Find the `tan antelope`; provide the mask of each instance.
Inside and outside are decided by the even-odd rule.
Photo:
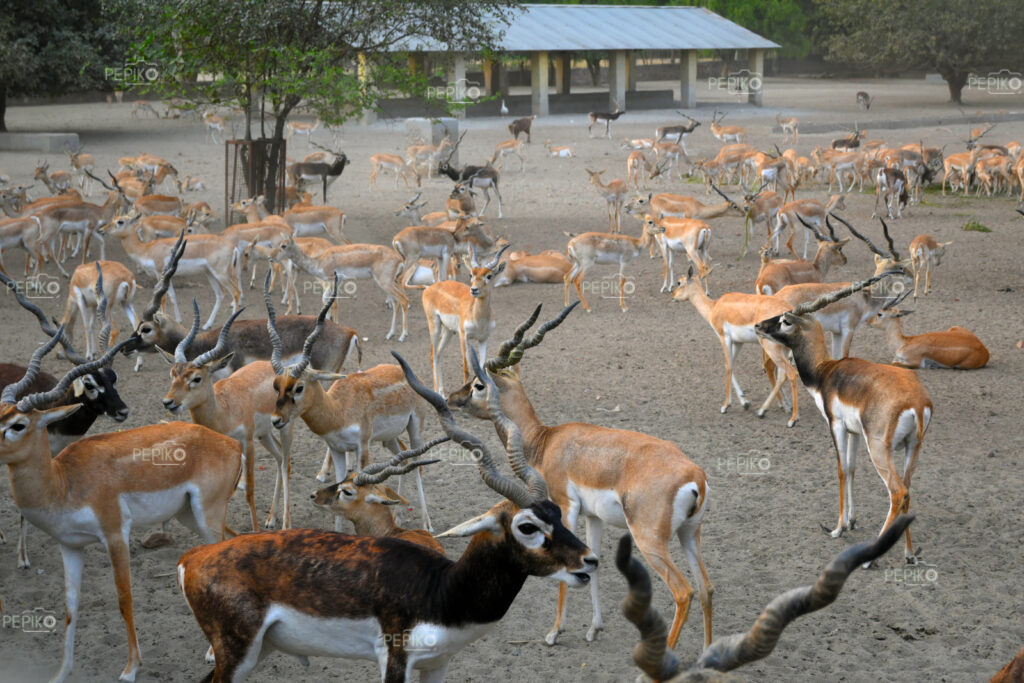
[[[351,244],[332,247],[315,256],[307,256],[296,244],[292,238],[281,244],[280,253],[287,257],[300,269],[322,281],[327,281],[336,276],[343,280],[362,280],[371,279],[384,292],[388,306],[392,309],[391,326],[384,339],[391,340],[396,334],[399,315],[401,316],[401,332],[397,341],[405,341],[408,335],[407,322],[409,300],[399,279],[402,272],[403,259],[395,250],[387,246],[368,244]],[[335,297],[335,305],[340,301]]]
[[[715,187],[724,200],[721,204],[706,205],[692,197],[667,193],[642,195],[635,196],[626,207],[626,212],[631,215],[640,215],[651,214],[657,222],[667,217],[689,218],[707,220],[726,215],[745,216],[746,212],[727,196]]]
[[[254,532],[259,530],[255,505],[255,442],[259,441],[277,462],[277,477],[265,527],[276,527],[275,510],[279,493],[283,492],[282,528],[290,528],[289,476],[292,433],[290,428],[281,430],[279,439],[272,424],[276,395],[273,384],[275,373],[269,361],[250,362],[226,378],[217,380],[215,375],[229,367],[233,354],[227,347],[227,339],[231,326],[241,309],[230,317],[221,330],[215,346],[189,361],[185,353],[197,335],[200,317],[198,305],[193,300],[194,320],[190,333],[177,345],[173,355],[162,352],[170,366],[170,388],[162,400],[163,407],[176,417],[187,410],[193,422],[235,439],[242,447],[242,455],[245,468],[245,491]]]
[[[369,182],[372,187],[378,190],[380,189],[377,180],[379,173],[384,170],[392,172],[394,176],[394,189],[398,188],[398,179],[402,179],[408,189],[410,188],[409,179],[410,174],[415,177],[417,187],[421,187],[421,177],[414,167],[406,160],[397,155],[384,153],[380,153],[370,156],[372,168],[369,178]]]
[[[814,233],[819,244],[813,261],[798,259],[780,259],[770,260],[766,259],[767,247],[762,253],[762,265],[755,283],[755,292],[764,295],[772,295],[788,285],[802,283],[822,282],[832,267],[845,265],[848,261],[842,249],[851,239],[838,240],[826,216],[826,222],[829,228],[829,235],[824,234],[805,221],[798,214],[797,218]]]
[[[911,265],[914,281],[914,290],[913,295],[916,300],[919,288],[922,272],[925,280],[923,293],[927,295],[931,289],[931,271],[933,267],[940,265],[947,247],[952,244],[952,241],[939,243],[929,234],[921,234],[914,238],[909,247]]]
[[[285,139],[289,141],[293,135],[305,135],[307,138],[307,147],[310,143],[312,134],[320,127],[321,121],[318,115],[314,122],[288,121],[285,125]]]
[[[505,157],[510,156],[514,156],[518,158],[521,166],[520,171],[525,173],[525,166],[526,158],[524,153],[526,141],[521,141],[517,139],[511,139],[499,143],[495,148],[494,152],[488,162],[491,166],[497,162],[496,168],[502,171]]]
[[[71,189],[73,179],[70,173],[66,171],[60,170],[49,173],[49,162],[37,162],[34,174],[34,179],[43,183],[53,195],[57,195],[62,194]]]
[[[572,267],[565,275],[563,282],[565,298],[565,305],[568,305],[570,284],[574,285],[585,310],[591,313],[591,309],[585,298],[582,287],[585,276],[594,265],[604,265],[615,264],[619,266],[617,291],[622,312],[629,310],[624,300],[628,289],[630,295],[635,287],[626,277],[624,273],[625,266],[633,262],[639,255],[642,248],[649,245],[651,234],[646,228],[641,237],[636,238],[625,235],[609,233],[589,232],[572,237],[567,245],[566,251]],[[663,229],[657,226],[656,230]]]
[[[777,113],[776,118],[776,122],[780,127],[783,134],[783,143],[792,135],[794,145],[798,142],[799,131],[798,133],[799,119],[796,117],[781,117],[781,113]]]
[[[527,143],[532,142],[531,133],[532,122],[536,119],[536,115],[533,115],[513,120],[508,126],[508,130],[515,140],[518,140],[518,134],[525,132],[527,135]],[[506,106],[502,114],[508,114]],[[504,99],[501,104],[504,108]]]
[[[635,151],[628,156],[627,163],[627,175],[626,186],[633,185],[638,192],[641,190],[641,184],[646,188],[649,181],[654,178],[660,176],[669,164],[669,160],[665,159],[657,163],[648,159],[643,151]]]
[[[565,254],[556,250],[546,250],[536,254],[530,254],[524,251],[509,252],[505,260],[507,268],[494,279],[493,287],[508,286],[519,282],[530,283],[562,284],[567,273],[571,270],[572,266]]]
[[[435,227],[440,223],[452,218],[447,210],[441,211],[437,211],[426,214],[420,214],[420,210],[428,203],[425,199],[421,204],[416,204],[423,192],[417,192],[402,208],[394,212],[395,217],[407,217],[412,221],[411,225],[423,225]]]
[[[856,528],[852,495],[856,456],[862,441],[866,444],[871,461],[886,487],[890,500],[889,511],[882,529],[882,533],[891,526],[898,515],[908,513],[910,501],[909,487],[933,409],[929,395],[913,371],[854,358],[833,359],[829,356],[821,326],[807,314],[836,302],[884,278],[884,274],[839,289],[757,324],[757,335],[783,345],[791,351],[802,381],[828,424],[836,451],[839,475],[839,521],[830,536],[837,539],[844,531]],[[908,562],[916,563],[910,533],[907,529],[905,554]],[[902,475],[894,461],[898,456],[904,463]]]
[[[455,185],[445,203],[447,216],[449,220],[456,220],[461,216],[469,216],[474,217],[479,215],[473,197],[475,194],[470,187],[465,184],[460,182]]]
[[[29,275],[31,270],[34,275],[38,273],[44,259],[44,251],[48,248],[42,237],[41,223],[38,216],[31,215],[24,217],[16,217],[0,219],[0,271],[5,275],[10,276],[3,262],[3,250],[9,248],[17,246],[26,252],[25,276]]]
[[[323,234],[337,244],[351,244],[351,240],[344,234],[345,213],[337,208],[329,206],[311,206],[299,205],[288,210],[282,216],[285,222],[293,229],[295,237],[305,237]]]
[[[747,156],[756,151],[747,144],[731,144],[723,146],[715,157],[711,159],[699,159],[695,166],[703,178],[706,191],[710,191],[711,183],[716,177],[719,184],[731,179],[740,175],[743,162]]]
[[[73,273],[69,285],[69,292],[63,316],[59,323],[65,327],[68,340],[73,342],[73,334],[79,314],[81,315],[86,341],[86,357],[91,359],[96,356],[96,340],[94,336],[94,314],[100,304],[100,300],[105,296],[111,305],[120,305],[134,330],[137,324],[133,303],[136,287],[134,275],[126,266],[116,261],[95,261],[78,266]],[[120,331],[111,320],[110,343],[115,343]],[[102,296],[97,296],[97,284],[102,279]]]
[[[773,387],[771,392],[757,412],[758,417],[762,418],[778,395],[781,399],[785,410],[785,399],[782,388],[788,378],[792,389],[792,412],[786,427],[793,427],[799,418],[796,369],[788,362],[784,347],[767,340],[760,339],[753,329],[757,323],[779,313],[790,309],[791,305],[777,297],[735,292],[722,294],[718,299],[711,299],[705,292],[698,279],[694,278],[692,265],[687,276],[680,279],[672,297],[673,301],[690,301],[715,332],[721,344],[725,360],[726,380],[726,398],[720,410],[723,414],[730,408],[733,389],[745,411],[750,406],[734,374],[735,358],[741,346],[747,343],[759,343],[764,354],[773,364],[764,364],[769,371],[769,379]]]
[[[105,260],[105,243],[101,232],[126,205],[125,195],[117,189],[111,188],[106,201],[101,205],[84,202],[74,202],[56,203],[44,207],[34,212],[40,221],[42,239],[49,244],[51,253],[53,252],[53,241],[55,237],[73,234],[78,238],[71,254],[72,258],[76,257],[81,247],[83,264],[87,259],[92,236],[96,234],[100,247],[100,259]],[[62,273],[67,275],[60,263],[59,257],[56,264]]]
[[[811,154],[817,160],[820,171],[828,170],[828,192],[833,192],[833,182],[838,180],[840,194],[851,191],[859,181],[861,191],[863,191],[863,181],[862,176],[857,170],[864,160],[864,154],[857,151],[842,151],[830,149],[823,150],[818,146]],[[850,179],[850,186],[844,189],[843,178],[848,175]]]
[[[744,258],[748,250],[752,233],[758,223],[765,222],[766,233],[770,239],[780,209],[784,203],[783,197],[776,192],[769,190],[763,184],[756,192],[752,193],[744,188],[744,201],[743,208],[745,219],[744,233],[745,237],[743,250],[738,260]],[[768,251],[767,244],[762,251]]]
[[[133,202],[133,206],[136,212],[144,216],[161,215],[167,215],[180,216],[184,211],[184,205],[180,198],[175,196],[163,195],[145,195],[137,199]]]
[[[203,234],[208,234],[208,225],[215,217],[205,202],[200,202],[203,206],[190,208],[185,217],[163,215],[143,216],[137,221],[137,233],[141,241],[149,242],[155,239],[168,238],[176,238],[184,230],[186,235]]]
[[[226,130],[226,123],[223,117],[208,111],[202,114],[202,118],[205,125],[211,142],[215,144],[220,144],[223,140],[223,136]],[[222,138],[218,139],[218,134]]]
[[[731,143],[742,143],[747,134],[747,130],[739,126],[723,126],[719,124],[725,117],[727,113],[720,113],[716,111],[711,122],[710,129],[714,137],[724,144]]]
[[[832,194],[825,203],[817,199],[804,199],[788,202],[779,208],[775,226],[769,239],[777,254],[779,250],[779,238],[782,232],[788,227],[790,232],[786,245],[790,252],[796,258],[796,253],[793,248],[793,240],[796,234],[798,221],[814,225],[819,232],[826,229],[825,215],[837,210],[845,210],[845,194]],[[804,232],[805,240],[802,258],[807,259],[809,242],[814,235],[808,227]]]
[[[950,185],[951,190],[955,190],[953,182],[954,173],[960,177],[964,195],[969,194],[970,185],[974,172],[974,168],[980,153],[980,148],[976,147],[967,152],[955,153],[945,157],[943,161],[944,173],[942,183],[942,195],[945,196],[947,181]]]
[[[366,659],[376,663],[384,681],[411,680],[418,669],[425,681],[443,682],[451,657],[492,628],[511,605],[528,576],[536,575],[581,586],[589,582],[598,562],[591,551],[562,524],[560,510],[548,500],[545,480],[525,461],[521,434],[507,418],[497,413],[493,419],[503,427],[506,452],[518,477],[503,476],[483,441],[457,426],[443,398],[423,386],[402,361],[411,386],[434,406],[450,439],[475,456],[483,481],[505,499],[489,511],[446,532],[446,536],[473,536],[465,552],[456,562],[440,556],[433,550],[389,538],[370,538],[309,529],[247,535],[188,553],[179,561],[178,582],[195,617],[212,646],[216,664],[210,680],[243,680],[272,649],[304,658],[310,655]],[[394,467],[441,441],[435,440],[421,448],[403,452],[379,468]],[[414,642],[430,642],[431,648],[408,648],[405,638],[384,637],[404,633]],[[316,573],[298,570],[312,562],[318,567]],[[279,580],[286,576],[302,577],[298,581]]]
[[[668,174],[673,170],[679,170],[680,158],[686,159],[689,164],[685,149],[680,143],[672,142],[659,142],[654,145],[654,150],[657,160],[664,164],[664,169]]]
[[[432,227],[423,225],[409,226],[398,232],[392,240],[392,247],[403,259],[403,285],[407,288],[424,288],[423,284],[413,287],[411,280],[415,274],[420,260],[425,259],[432,261],[437,270],[433,282],[452,279],[452,260],[460,249],[465,252],[464,241],[470,234],[466,229],[468,225],[466,219],[456,222],[454,233],[445,227]]]
[[[0,463],[9,466],[13,499],[26,519],[59,542],[65,577],[66,623],[62,664],[53,681],[65,681],[72,671],[86,546],[99,541],[109,555],[128,642],[128,660],[119,680],[134,681],[141,659],[135,627],[131,583],[129,538],[132,527],[146,527],[176,518],[197,533],[206,544],[223,539],[227,506],[241,471],[241,448],[232,440],[201,426],[175,422],[81,438],[52,458],[46,426],[77,411],[79,404],[40,410],[64,393],[77,378],[109,363],[127,342],[116,345],[97,361],[76,366],[51,390],[17,399],[38,373],[41,359],[59,340],[59,333],[36,352],[22,381],[7,386],[0,398]]]
[[[487,342],[496,322],[492,316],[491,296],[494,279],[507,267],[504,262],[499,262],[506,245],[485,265],[472,268],[469,286],[451,279],[435,283],[424,290],[422,300],[431,345],[430,356],[434,390],[444,394],[440,357],[453,334],[457,334],[460,342],[460,352],[464,373],[463,382],[469,379],[470,358],[469,353],[471,349],[481,356],[486,357]]]
[[[159,114],[149,101],[143,100],[137,100],[133,102],[130,114],[130,118],[137,118],[141,114],[151,113],[157,119],[161,118]]]
[[[550,139],[545,141],[545,146],[548,156],[558,158],[575,158],[576,154],[570,146],[560,145],[554,145]]]
[[[654,138],[639,138],[637,139],[624,139],[620,147],[622,150],[631,150],[642,151],[652,149],[655,143]]]
[[[674,648],[688,616],[694,591],[672,559],[668,544],[675,535],[688,558],[703,613],[705,645],[712,640],[712,587],[701,554],[701,524],[708,507],[709,490],[704,472],[673,443],[641,433],[576,422],[552,426],[542,423],[523,386],[517,366],[526,350],[539,344],[546,333],[563,321],[573,307],[566,308],[559,316],[541,326],[530,338],[523,338],[540,313],[540,306],[502,347],[498,354],[477,371],[478,376],[447,398],[450,405],[484,420],[496,413],[505,415],[522,437],[526,460],[548,483],[547,494],[562,511],[567,529],[573,530],[580,515],[584,518],[587,542],[592,549],[599,549],[604,525],[628,528],[651,567],[666,583],[675,601],[675,615],[667,637],[667,647]],[[593,619],[585,637],[592,642],[603,628],[596,573],[591,582]],[[560,585],[555,623],[544,641],[554,646],[566,617],[566,583]],[[499,436],[507,432],[508,426],[496,424]]]
[[[178,275],[205,275],[215,297],[214,306],[202,329],[207,330],[211,328],[216,318],[225,293],[231,296],[232,313],[237,311],[241,294],[238,284],[240,261],[240,253],[233,244],[217,235],[202,234],[191,236],[184,241],[185,251],[177,266]],[[104,233],[120,239],[125,252],[140,269],[157,279],[175,251],[176,239],[159,239],[144,243],[139,239],[135,225],[139,217],[131,218],[122,216],[99,229]],[[169,282],[167,291],[177,319],[180,323],[181,317],[173,284]]]
[[[430,532],[424,529],[406,529],[397,524],[393,510],[398,506],[410,506],[408,500],[382,483],[388,476],[404,474],[425,464],[439,461],[434,460],[408,463],[388,469],[376,474],[364,472],[350,472],[343,481],[318,489],[311,497],[314,504],[353,523],[355,535],[394,538],[419,545],[445,555],[443,547]]]
[[[451,146],[451,137],[445,136],[438,145],[415,145],[407,147],[408,164],[414,168],[421,164],[426,164],[427,168],[427,179],[433,178],[435,169],[436,162],[440,154],[447,148]]]
[[[350,472],[368,469],[371,441],[381,442],[396,455],[399,451],[399,438],[406,433],[413,449],[421,446],[420,433],[429,407],[408,385],[400,368],[394,365],[379,365],[368,370],[342,375],[310,368],[310,356],[305,354],[287,368],[280,359],[280,343],[277,337],[273,308],[268,306],[268,325],[275,350],[271,358],[274,371],[273,390],[275,397],[272,424],[279,429],[289,429],[293,421],[301,418],[311,430],[327,444],[327,453],[317,479],[326,482],[333,463],[337,482],[343,481]],[[419,469],[414,473],[424,526],[432,531]],[[329,306],[324,306],[318,324],[305,343],[307,348],[316,340],[324,323],[323,319]],[[320,382],[326,379],[335,380],[326,391]],[[341,531],[341,519],[336,519],[335,529]]]
[[[608,213],[609,231],[616,233],[621,232],[621,211],[628,188],[626,183],[620,179],[613,179],[603,183],[600,177],[606,170],[596,172],[586,169],[592,183],[600,196],[606,201]]]
[[[674,257],[676,253],[684,253],[691,264],[697,267],[698,276],[704,283],[707,292],[706,278],[711,269],[711,259],[708,252],[711,239],[711,226],[698,219],[666,217],[656,222],[649,213],[644,219],[645,229],[657,243],[661,251],[664,264],[662,292],[671,292],[675,281],[674,272]]]
[[[883,201],[890,219],[902,219],[902,210],[909,203],[908,184],[907,176],[897,168],[887,167],[878,169],[876,173],[876,199],[872,214],[872,218],[876,217],[879,199]],[[895,217],[892,213],[895,206]]]
[[[988,349],[971,331],[956,325],[946,330],[914,335],[904,335],[900,318],[914,311],[902,311],[891,307],[881,310],[868,324],[884,331],[889,345],[894,353],[892,364],[901,367],[916,369],[948,368],[966,370],[978,369],[986,366],[990,355]]]
[[[86,170],[91,171],[94,169],[95,162],[94,155],[83,152],[84,147],[80,146],[74,151],[68,145],[65,150],[69,157],[69,162],[73,172],[77,172],[79,176],[79,186],[86,195],[90,194],[91,186],[91,180],[85,172]]]

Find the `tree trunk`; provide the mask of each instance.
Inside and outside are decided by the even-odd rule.
[[[587,68],[591,77],[593,86],[598,86],[600,79],[600,71],[601,67],[600,63],[600,59],[587,58],[586,61]]]
[[[950,102],[960,105],[962,104],[962,90],[966,85],[968,77],[968,73],[964,71],[949,70],[939,72],[947,83],[950,96]]]
[[[7,102],[6,101],[7,96],[5,83],[0,83],[0,132],[6,132],[7,130],[5,120]]]
[[[284,138],[284,131],[288,116],[300,100],[289,95],[282,104],[281,108],[275,115],[275,124],[274,131],[265,168],[265,177],[266,199],[270,213],[280,213],[284,207],[277,207],[277,184],[278,160],[281,156],[280,151]]]

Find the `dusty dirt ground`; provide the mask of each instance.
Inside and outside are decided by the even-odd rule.
[[[741,670],[748,680],[986,680],[1015,654],[1024,639],[1020,600],[1023,474],[1020,405],[1024,352],[1015,346],[1024,335],[1021,221],[1012,198],[944,198],[931,192],[892,226],[901,251],[919,232],[955,242],[935,276],[934,293],[916,303],[905,329],[913,333],[962,325],[974,331],[992,351],[989,367],[975,372],[922,371],[935,410],[913,483],[914,538],[929,572],[902,582],[903,557],[896,548],[873,570],[855,572],[835,605],[792,625],[771,657]],[[643,257],[627,270],[637,286],[625,314],[613,299],[592,298],[594,313],[577,312],[526,357],[524,380],[540,416],[550,424],[579,420],[640,431],[673,441],[708,474],[712,495],[703,527],[705,560],[714,586],[714,629],[718,636],[746,629],[771,597],[810,581],[835,554],[852,543],[873,538],[885,518],[888,497],[862,451],[855,495],[860,529],[834,541],[818,525],[835,523],[838,488],[834,455],[825,425],[805,391],[800,393],[801,419],[791,430],[777,408],[760,421],[751,410],[719,414],[724,371],[718,341],[690,303],[674,304],[660,290],[661,262]],[[571,592],[566,631],[553,649],[541,641],[553,621],[557,586],[533,577],[495,630],[453,658],[449,681],[623,681],[635,677],[630,655],[637,634],[617,611],[625,587],[611,560],[621,530],[607,529],[602,544],[600,594],[607,628],[597,643],[584,641],[591,614],[588,590]],[[588,139],[583,115],[536,120],[527,174],[517,173],[514,161],[502,178],[505,219],[488,212],[490,226],[522,249],[565,248],[566,234],[606,229],[605,206],[588,183],[584,168],[608,169],[608,177],[625,177],[622,137],[642,137],[678,117],[668,111],[626,114],[613,129],[613,141]],[[806,123],[856,120],[874,136],[902,144],[920,140],[960,152],[968,126],[875,129],[871,121],[959,118],[942,85],[911,81],[859,82],[771,80],[762,111],[719,97],[693,114],[706,123],[688,140],[692,157],[712,156],[719,146],[707,129],[713,107],[727,109],[730,123],[748,126],[754,146],[767,149],[782,137],[770,133],[776,111],[795,113]],[[117,157],[147,151],[166,157],[184,173],[201,175],[210,190],[192,196],[223,207],[223,148],[205,142],[202,124],[186,120],[131,120],[128,106],[96,105],[14,107],[8,113],[11,130],[76,130],[101,169],[117,167]],[[137,680],[197,680],[211,669],[202,659],[208,645],[174,584],[174,563],[198,538],[175,525],[175,545],[150,552],[138,546],[146,531],[132,533],[132,577],[139,638],[144,659]],[[30,570],[17,570],[14,548],[17,514],[7,492],[0,494],[0,525],[10,541],[0,554],[0,590],[7,615],[40,608],[57,614],[56,632],[36,633],[0,628],[0,680],[43,681],[59,668],[63,636],[63,585],[59,548],[38,529],[29,530]],[[406,222],[391,215],[411,193],[383,181],[381,192],[366,190],[370,153],[404,151],[403,127],[382,122],[369,128],[345,127],[343,148],[354,162],[331,190],[329,201],[348,212],[347,233],[356,241],[387,243]],[[127,645],[108,560],[99,544],[88,549],[73,681],[112,681],[124,665]],[[426,326],[418,294],[412,295],[407,343],[385,343],[388,318],[379,289],[359,282],[356,298],[344,301],[344,322],[367,338],[363,368],[390,361],[389,350],[400,349],[424,378],[429,374]],[[435,526],[439,532],[485,510],[497,500],[473,469],[444,462],[430,468],[425,487]],[[714,220],[712,294],[751,290],[759,262],[755,250],[737,263],[743,236],[740,217]],[[165,361],[150,355],[139,375],[119,359],[120,391],[133,409],[125,429],[168,419],[159,401],[168,383]],[[333,521],[308,501],[324,447],[303,425],[299,425],[292,469],[294,525],[327,528]],[[252,681],[373,680],[377,674],[372,662],[314,659],[307,669],[279,653],[267,659]],[[552,315],[562,307],[562,287],[530,284],[500,289],[493,294],[498,324],[492,339],[503,340],[539,301]],[[0,297],[5,360],[25,363],[42,336],[32,319],[7,295]],[[506,134],[504,120],[471,120],[462,161],[480,162]],[[736,373],[752,401],[761,401],[767,392],[754,348],[740,353]],[[852,354],[882,363],[892,358],[880,332],[866,328],[855,335]],[[704,642],[697,599],[676,651],[684,661],[693,660]],[[1024,98],[968,94],[967,112],[1024,111]],[[851,194],[845,215],[874,237],[880,230],[870,218],[873,194]],[[850,262],[830,279],[857,279],[873,269],[868,250],[855,242],[846,249]],[[25,183],[39,154],[3,153],[0,170]],[[257,503],[264,512],[272,484],[273,460],[258,455]],[[196,296],[206,312],[213,300],[204,281],[179,282],[180,301]],[[451,183],[434,180],[423,183],[429,211],[441,208]],[[1024,140],[1024,123],[1003,123],[988,135],[995,141]],[[576,148],[576,160],[545,158],[541,144],[547,139]],[[654,187],[711,201],[699,186],[672,179]],[[862,88],[879,94],[869,114],[855,111],[852,94]],[[655,576],[655,606],[670,620],[672,596]],[[241,530],[249,524],[240,495],[234,497],[228,522]],[[443,366],[450,388],[460,380],[457,351],[449,350]],[[801,154],[843,133],[801,136]],[[247,316],[264,316],[257,291],[246,291]],[[991,227],[992,233],[965,232],[960,228],[971,218]],[[59,316],[66,287],[43,306]],[[144,306],[152,280],[141,276],[137,307]],[[597,284],[614,269],[599,266],[588,279]],[[108,258],[125,258],[120,246],[108,239]],[[452,558],[464,549],[465,541],[444,542]],[[673,557],[691,578],[681,550],[673,543]],[[489,424],[470,424],[496,445]],[[312,291],[303,296],[305,312],[316,305]],[[53,168],[67,166],[63,156],[49,155]],[[64,367],[51,357],[44,368],[56,373]],[[625,217],[625,230],[637,235],[639,224]],[[802,197],[824,197],[818,188],[800,191]],[[12,253],[6,263],[20,269],[21,254]],[[102,418],[93,431],[117,428]],[[749,457],[769,464],[749,471]],[[304,139],[291,152],[306,153]]]

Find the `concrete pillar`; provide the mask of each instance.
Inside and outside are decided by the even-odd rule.
[[[637,77],[636,69],[638,53],[637,51],[629,51],[626,65],[627,79],[627,91],[636,91]]]
[[[531,96],[532,114],[539,116],[547,116],[549,112],[548,87],[548,76],[549,64],[548,53],[544,51],[531,52]]]
[[[556,93],[567,95],[571,93],[571,82],[572,52],[562,52],[556,59]]]
[[[365,53],[359,53],[357,64],[357,75],[361,88],[365,89],[371,87],[368,60]],[[365,109],[362,115],[361,121],[362,125],[369,125],[373,123],[377,120],[377,113],[372,109]]]
[[[764,73],[764,49],[755,49],[753,50],[748,50],[748,70],[752,73],[749,75],[748,88],[749,92],[748,97],[748,103],[757,106],[763,106],[763,95],[764,85],[763,81]]]
[[[681,106],[686,109],[691,109],[696,107],[697,74],[697,54],[696,50],[684,50],[680,52],[680,92]]]
[[[611,112],[617,107],[622,109],[626,109],[627,67],[627,58],[626,51],[620,50],[616,50],[611,52],[609,63],[609,107]]]

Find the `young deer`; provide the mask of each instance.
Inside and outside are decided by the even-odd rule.
[[[891,307],[882,310],[868,324],[885,331],[887,341],[894,353],[892,365],[913,369],[946,368],[966,370],[979,369],[987,364],[990,354],[984,344],[966,328],[954,326],[945,331],[939,331],[915,335],[904,335],[902,329],[901,318],[913,311],[900,311]]]
[[[953,243],[952,241],[939,243],[929,234],[921,234],[914,238],[909,247],[914,283],[913,297],[917,299],[919,288],[922,272],[925,280],[923,293],[927,295],[931,289],[931,271],[933,267],[940,265],[947,247]]]
[[[626,183],[620,179],[613,179],[604,184],[600,177],[604,170],[595,172],[589,169],[585,169],[589,175],[591,182],[601,197],[606,201],[607,205],[609,224],[609,231],[615,233],[621,232],[621,211],[628,188]]]

